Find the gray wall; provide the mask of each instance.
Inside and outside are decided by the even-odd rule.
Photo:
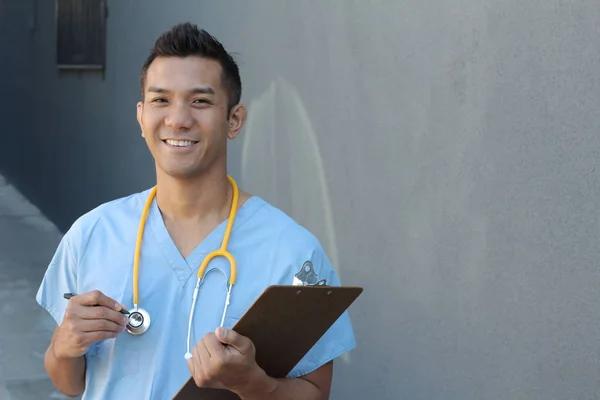
[[[322,239],[346,284],[364,285],[366,291],[351,311],[360,347],[338,364],[333,399],[596,399],[600,394],[598,351],[599,223],[596,211],[600,200],[597,167],[599,157],[600,9],[597,0],[564,1],[478,0],[428,1],[256,1],[246,2],[149,1],[144,9],[129,1],[110,0],[107,79],[95,74],[58,74],[54,66],[53,1],[38,1],[38,20],[33,40],[21,26],[17,43],[35,43],[1,68],[14,72],[16,61],[27,65],[33,54],[35,75],[24,88],[17,88],[30,64],[14,80],[4,75],[2,84],[17,94],[11,113],[32,118],[10,119],[3,138],[1,167],[13,173],[26,191],[64,230],[79,214],[101,202],[151,186],[154,169],[135,122],[139,68],[156,35],[178,21],[190,19],[208,29],[239,55],[250,119],[241,139],[231,145],[231,171],[246,189],[267,198],[306,225]],[[35,146],[16,139],[12,133],[35,139]]]
[[[0,119],[2,126],[0,133],[0,172],[7,176],[24,188],[25,193],[30,194],[34,179],[30,156],[34,140],[38,139],[32,127],[32,115],[35,111],[32,103],[34,99],[33,92],[36,87],[32,84],[34,52],[33,45],[36,39],[34,4],[34,0],[0,0]]]

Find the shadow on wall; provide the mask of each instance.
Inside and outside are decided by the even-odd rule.
[[[322,160],[316,136],[309,117],[297,90],[283,78],[280,77],[272,81],[264,93],[252,100],[248,106],[249,113],[245,130],[241,161],[241,176],[245,187],[251,192],[260,193],[261,197],[280,208],[317,236],[328,255],[337,273],[341,277],[338,261],[338,252],[329,194]],[[350,358],[346,355],[343,360],[348,362]]]
[[[242,178],[245,186],[251,191],[258,193],[266,200],[281,208],[301,224],[314,233],[321,241],[339,275],[337,249],[331,207],[323,165],[315,133],[311,125],[308,115],[296,90],[282,78],[272,81],[265,93],[250,102],[248,118],[242,151]]]

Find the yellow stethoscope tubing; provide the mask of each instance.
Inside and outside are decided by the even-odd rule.
[[[155,196],[157,191],[156,185],[151,191],[146,201],[140,221],[136,242],[136,245],[134,257],[133,278],[133,298],[134,308],[137,310],[139,302],[138,281],[139,281],[139,265],[141,249],[142,240],[145,229],[145,226],[150,207]]]
[[[197,274],[198,280],[196,291],[203,277],[208,264],[212,259],[220,256],[226,258],[230,264],[230,271],[228,297],[230,296],[231,288],[235,283],[236,279],[236,263],[234,257],[227,249],[238,206],[239,196],[239,190],[235,181],[232,177],[228,176],[227,177],[233,188],[233,196],[228,221],[221,246],[221,248],[208,254],[202,262]],[[142,241],[146,222],[149,211],[157,191],[156,185],[152,189],[146,201],[140,221],[137,237],[134,257],[133,278],[133,298],[134,308],[137,310],[139,302],[139,290],[138,286],[139,278],[139,266]]]
[[[198,279],[202,279],[209,262],[214,258],[221,256],[227,259],[230,264],[230,273],[229,284],[234,285],[236,278],[236,263],[234,257],[227,249],[236,214],[239,197],[239,190],[236,183],[229,175],[228,178],[232,186],[233,190],[232,202],[228,219],[228,221],[221,246],[221,248],[212,252],[207,255],[201,264],[197,275]]]

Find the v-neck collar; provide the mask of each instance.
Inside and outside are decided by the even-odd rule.
[[[151,205],[146,223],[146,230],[150,227],[161,251],[173,270],[181,284],[185,285],[191,275],[195,273],[199,267],[202,258],[212,251],[220,248],[227,223],[230,218],[227,218],[208,234],[204,240],[196,246],[192,252],[185,259],[177,248],[168,231],[159,209],[155,198]],[[257,196],[252,196],[237,210],[229,246],[230,248],[234,234],[237,229],[252,213],[248,211],[255,207],[259,199]]]

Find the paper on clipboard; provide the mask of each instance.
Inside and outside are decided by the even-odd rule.
[[[255,346],[257,363],[270,376],[276,378],[284,378],[350,306],[363,291],[363,287],[337,286],[313,286],[273,285],[266,288],[262,294],[244,314],[232,329],[242,335],[251,339]],[[230,391],[197,387],[191,377],[172,400],[204,399],[209,400],[234,400],[240,398]]]

